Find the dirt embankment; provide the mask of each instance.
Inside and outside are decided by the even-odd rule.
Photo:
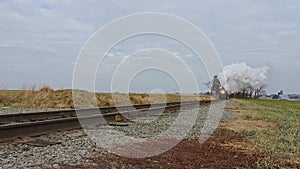
[[[63,166],[63,168],[75,168],[79,167],[86,168],[109,168],[113,167],[120,168],[167,168],[171,169],[178,168],[178,169],[185,168],[228,168],[235,168],[254,167],[258,159],[262,157],[259,153],[249,152],[246,149],[229,146],[232,142],[239,141],[243,141],[240,135],[234,132],[228,130],[222,129],[218,129],[215,133],[210,139],[203,144],[199,143],[198,139],[190,140],[185,140],[181,142],[176,146],[170,150],[164,153],[157,156],[147,158],[133,159],[122,157],[112,154],[93,159],[94,163],[91,165],[75,166],[77,167],[67,166]]]

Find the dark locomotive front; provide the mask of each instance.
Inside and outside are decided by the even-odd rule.
[[[226,90],[222,87],[219,91],[219,97],[218,95],[219,100],[227,100],[228,98],[228,94],[227,90]]]

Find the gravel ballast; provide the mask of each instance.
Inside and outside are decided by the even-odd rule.
[[[20,108],[4,107],[0,107],[0,115],[3,114],[11,114],[26,113],[41,112],[51,111],[64,110],[70,110],[68,109],[52,108]]]
[[[60,132],[34,137],[30,137],[21,139],[17,139],[11,142],[0,143],[0,168],[45,168],[43,167],[57,168],[63,164],[74,166],[86,164],[91,166],[95,163],[91,159],[95,157],[107,156],[111,155],[106,150],[96,146],[94,142],[87,136],[83,130],[73,130],[69,131]],[[165,131],[173,124],[177,117],[178,113],[166,113],[154,120],[152,119],[146,119],[147,123],[131,123],[127,126],[112,126],[117,131],[122,132],[129,136],[140,138],[146,138],[153,137],[159,133]],[[186,137],[187,141],[198,137],[205,121],[209,110],[209,106],[203,106],[198,110],[197,108],[183,111],[187,114],[198,111],[198,116],[193,127]],[[26,144],[30,141],[34,141],[37,140],[43,140],[53,142],[56,144],[45,146],[37,146]],[[232,119],[232,115],[228,112],[224,112],[222,120]],[[128,144],[122,142],[122,140],[114,140],[110,138],[106,138],[107,141],[111,140],[111,144],[114,144],[119,141],[122,144]],[[0,113],[12,113],[8,111],[16,112],[15,109],[0,110],[2,111]],[[179,124],[185,124],[189,121],[183,122]],[[34,112],[34,109],[30,110]],[[43,111],[40,108],[39,111]]]

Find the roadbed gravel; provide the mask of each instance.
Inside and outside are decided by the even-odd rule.
[[[117,156],[99,147],[87,136],[83,130],[77,130],[63,131],[55,133],[33,137],[29,137],[18,139],[8,142],[0,143],[0,168],[78,168],[76,167],[82,168],[86,167],[91,168],[137,168],[141,165],[147,168],[158,167],[158,166],[162,167],[166,165],[157,165],[163,163],[168,164],[175,160],[180,160],[180,155],[187,155],[179,153],[176,157],[174,150],[180,149],[181,152],[186,147],[186,151],[190,151],[191,155],[195,155],[190,146],[195,145],[201,148],[201,144],[197,145],[199,135],[207,116],[209,110],[209,106],[202,106],[200,110],[196,109],[184,110],[187,113],[195,111],[199,111],[195,124],[192,129],[184,140],[174,148],[160,156],[166,158],[161,161],[156,157],[145,158],[140,160]],[[144,138],[151,137],[156,134],[167,129],[174,121],[177,117],[177,113],[169,113],[162,116],[158,119],[146,124],[142,123],[132,123],[127,126],[114,126],[114,129],[135,137]],[[233,118],[232,113],[225,111],[223,115],[222,122]],[[187,159],[186,157],[181,160],[187,160],[181,164],[183,165],[176,164],[175,169],[179,166],[187,165],[186,163],[190,161],[192,166],[192,160],[195,158]],[[38,110],[40,111],[49,110],[49,109],[21,109],[18,111],[26,112]],[[31,142],[40,142],[52,143],[48,145],[40,145],[30,144]],[[16,109],[5,109],[5,113],[15,112]],[[227,106],[231,106],[228,102]],[[167,154],[169,153],[174,155]]]

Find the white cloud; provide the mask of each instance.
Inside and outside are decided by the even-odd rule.
[[[287,30],[279,31],[278,34],[280,36],[285,36],[283,37],[287,36],[291,36],[295,35],[300,34],[300,30],[299,29],[297,30]]]
[[[192,54],[187,54],[189,55],[185,55],[185,57],[190,58],[196,55]]]

